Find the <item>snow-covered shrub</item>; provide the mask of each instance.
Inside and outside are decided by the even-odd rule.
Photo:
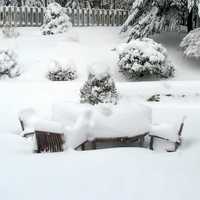
[[[48,35],[60,33],[66,32],[72,25],[70,21],[70,19],[63,8],[57,3],[53,3],[49,4],[46,10],[45,15],[44,25],[42,27],[42,31],[43,35]]]
[[[33,7],[44,7],[45,5],[44,6],[44,1],[42,0],[26,0],[25,3],[26,6]]]
[[[19,32],[18,32],[16,27],[16,23],[14,20],[14,24],[8,23],[12,20],[10,19],[11,17],[9,14],[6,18],[6,22],[7,21],[4,25],[2,29],[2,33],[5,38],[15,38],[19,36]]]
[[[188,57],[193,58],[200,58],[200,28],[197,28],[190,32],[185,36],[180,44],[180,47],[184,50],[184,54]]]
[[[15,38],[19,36],[19,33],[16,29],[16,27],[8,24],[5,24],[3,28],[2,29],[2,33],[5,38]]]
[[[68,81],[73,80],[77,78],[77,72],[74,66],[72,65],[73,66],[66,64],[68,65],[64,65],[56,61],[53,64],[53,65],[49,71],[48,72],[47,76],[49,80],[54,81]]]
[[[124,44],[119,47],[119,58],[118,65],[120,69],[120,73],[121,71],[127,78],[132,79],[140,79],[145,78],[143,79],[160,78],[168,78],[174,76],[175,69],[171,62],[168,59],[167,52],[165,48],[160,44],[157,43],[151,39],[147,38],[143,38],[143,39],[132,40],[131,42]]]
[[[81,95],[81,103],[88,103],[94,105],[100,103],[110,103],[117,104],[118,98],[118,94],[116,88],[115,83],[112,77],[111,78],[109,67],[104,64],[97,63],[92,65],[89,69],[88,79],[84,84],[80,91]]]
[[[0,50],[0,78],[4,76],[8,76],[9,78],[13,78],[19,76],[20,74],[20,72],[16,58],[16,56],[14,52],[7,50]]]

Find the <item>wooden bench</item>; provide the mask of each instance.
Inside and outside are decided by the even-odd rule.
[[[94,150],[97,149],[97,145],[98,143],[105,144],[110,144],[111,147],[114,147],[111,145],[117,144],[116,147],[125,147],[132,146],[130,145],[137,142],[138,146],[140,147],[144,147],[145,136],[149,135],[147,134],[149,133],[144,133],[146,134],[139,135],[132,137],[125,137],[107,138],[95,138],[94,140],[90,141],[88,140],[86,141],[82,144],[77,147],[76,150],[81,149],[82,151],[92,149],[90,150]],[[104,148],[103,145],[100,145],[99,149],[103,149]]]
[[[39,131],[35,131],[36,147],[35,153],[50,152],[60,152],[64,151],[63,145],[64,143],[64,134],[49,132]]]

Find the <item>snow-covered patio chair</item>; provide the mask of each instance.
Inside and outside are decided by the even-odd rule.
[[[28,109],[23,109],[19,114],[19,120],[22,131],[21,134],[23,137],[27,137],[35,135],[34,134],[34,125],[37,119],[37,115],[34,109],[30,108],[26,108]]]
[[[182,138],[181,138],[184,125],[185,117],[184,117],[182,122],[181,125],[177,125],[176,123],[164,123],[156,125],[152,125],[152,129],[149,135],[150,139],[150,142],[149,147],[151,150],[155,150],[157,146],[158,149],[160,145],[163,150],[163,148],[168,152],[175,152],[182,142]]]
[[[35,128],[34,134],[35,132],[35,147],[34,152],[38,153],[47,152],[60,152],[64,151],[64,147],[63,146],[65,142],[64,131],[64,126],[57,122],[45,120],[41,120],[35,123],[35,125],[34,130]]]
[[[24,137],[28,137],[32,136],[34,139],[34,152],[40,153],[43,152],[59,152],[63,151],[64,137],[64,128],[60,123],[53,121],[45,120],[39,117],[35,111],[34,109],[30,108],[22,110],[19,114],[19,119],[22,130],[21,135]]]

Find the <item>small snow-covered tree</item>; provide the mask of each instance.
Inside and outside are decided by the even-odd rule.
[[[64,65],[56,61],[54,63],[53,61],[53,66],[51,66],[51,68],[48,72],[47,76],[49,80],[54,81],[68,81],[75,80],[77,77],[77,72],[74,66],[66,65]]]
[[[13,51],[7,50],[0,50],[0,78],[5,77],[13,78],[18,76],[20,75],[20,71],[18,65],[16,57],[16,55]]]
[[[93,105],[101,103],[110,103],[117,104],[118,99],[118,95],[114,80],[111,76],[109,68],[105,64],[101,64],[100,63],[92,65],[89,69],[89,72],[88,79],[84,84],[80,91],[81,96],[81,103],[88,103]]]
[[[188,57],[193,58],[198,58],[199,60],[200,56],[200,28],[196,28],[198,29],[195,29],[185,36],[182,41],[180,45],[180,47],[184,50],[184,54]]]
[[[72,25],[70,21],[70,19],[63,8],[57,3],[53,3],[49,4],[45,12],[45,19],[44,24],[42,27],[42,31],[43,35],[48,35],[60,33],[66,32]]]
[[[145,79],[164,78],[168,78],[174,76],[175,69],[171,62],[169,60],[167,55],[167,51],[162,45],[155,42],[151,39],[147,38],[143,38],[141,39],[137,39],[130,42],[122,45],[119,49],[119,60],[118,65],[120,69],[120,73],[121,71],[127,78],[132,79]]]

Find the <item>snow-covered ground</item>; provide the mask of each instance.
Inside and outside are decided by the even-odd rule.
[[[22,34],[16,39],[4,39],[0,34],[0,49],[13,49],[18,54],[19,62],[22,66],[23,73],[19,80],[25,80],[36,81],[47,80],[46,75],[52,61],[56,60],[59,61],[74,64],[77,68],[79,75],[79,80],[85,79],[87,75],[87,66],[95,62],[103,62],[110,66],[114,70],[115,78],[120,79],[116,72],[117,72],[116,66],[117,56],[116,51],[112,51],[113,48],[117,47],[121,40],[119,36],[119,28],[107,27],[109,28],[74,28],[68,32],[63,34],[59,34],[54,36],[42,36],[41,32],[39,28],[22,28],[18,31]]]
[[[117,57],[116,51],[111,51],[124,39],[119,37],[117,28],[76,28],[69,34],[47,37],[41,36],[38,28],[22,28],[20,37],[16,39],[4,39],[0,35],[0,48],[14,48],[19,56],[19,60],[23,67],[24,71],[21,77],[12,81],[0,81],[0,87],[0,199],[7,200],[27,200],[44,199],[53,200],[57,199],[63,200],[68,198],[74,200],[86,199],[107,200],[134,200],[154,200],[178,200],[199,199],[200,161],[200,137],[199,133],[200,127],[199,119],[200,115],[200,82],[198,81],[200,76],[199,63],[183,58],[182,52],[178,48],[179,38],[172,33],[156,38],[166,46],[172,59],[177,67],[177,75],[174,79],[182,81],[140,82],[136,83],[124,82],[116,67]],[[28,107],[32,107],[38,111],[46,118],[51,118],[52,105],[65,102],[79,102],[79,90],[83,83],[82,80],[86,78],[87,64],[98,61],[102,61],[110,65],[114,73],[114,77],[118,81],[116,85],[120,94],[120,98],[135,102],[145,103],[152,108],[153,116],[153,122],[173,122],[187,116],[183,134],[183,146],[175,153],[167,153],[153,152],[147,149],[131,148],[120,148],[103,150],[79,152],[73,151],[66,151],[62,153],[44,154],[32,154],[32,143],[19,136],[20,128],[18,120],[18,114],[21,109]],[[69,60],[75,63],[80,75],[78,81],[68,82],[49,82],[45,77],[50,59]],[[147,102],[146,100],[154,94],[161,94],[161,102]],[[172,96],[165,96],[165,94],[172,94]]]
[[[113,27],[93,27],[87,28],[83,27],[81,28],[73,28],[66,33],[53,36],[42,36],[41,32],[39,28],[19,28],[20,36],[15,39],[5,39],[0,32],[0,49],[13,49],[18,54],[19,62],[22,68],[22,75],[16,80],[42,81],[47,80],[46,75],[51,61],[55,60],[68,63],[72,63],[76,65],[79,75],[79,80],[85,80],[87,73],[87,66],[95,62],[103,62],[111,66],[114,77],[117,81],[125,81],[124,77],[118,72],[119,70],[117,66],[118,56],[116,51],[112,51],[115,47],[116,49],[120,43],[125,41],[125,38],[119,35],[119,28]],[[176,74],[173,80],[200,80],[200,61],[195,61],[184,58],[183,53],[179,48],[179,44],[184,34],[170,33],[166,33],[155,37],[156,41],[161,42],[166,47],[169,52],[169,57],[175,65],[176,69]]]

